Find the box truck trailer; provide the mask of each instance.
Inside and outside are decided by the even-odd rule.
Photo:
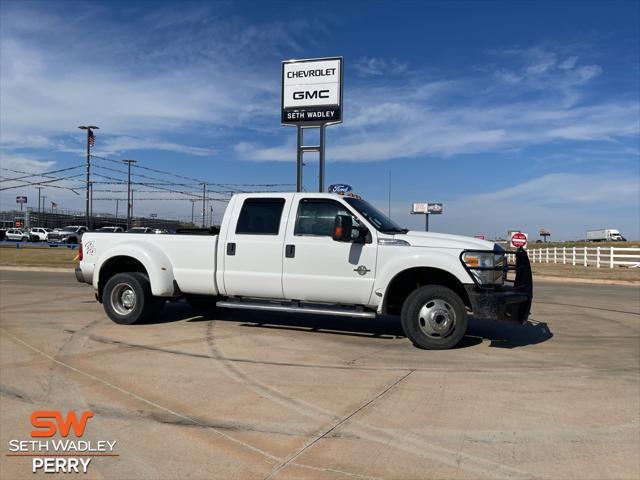
[[[620,233],[617,229],[600,229],[598,230],[591,230],[586,232],[586,240],[595,242],[614,241],[627,241]]]

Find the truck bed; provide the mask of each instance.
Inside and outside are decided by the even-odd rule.
[[[217,235],[187,234],[167,234],[163,235],[124,233],[107,233],[87,232],[82,239],[84,260],[79,264],[86,280],[93,279],[94,271],[100,268],[104,261],[116,255],[131,255],[143,263],[147,269],[158,269],[165,271],[172,269],[174,279],[180,291],[184,293],[215,295],[219,292],[215,283]],[[148,266],[144,261],[148,257]]]

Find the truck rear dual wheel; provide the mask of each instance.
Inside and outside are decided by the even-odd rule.
[[[107,281],[103,293],[103,308],[111,320],[119,324],[130,325],[152,319],[158,316],[165,304],[164,299],[152,295],[150,284],[147,275],[139,272],[118,273]]]
[[[401,315],[401,321],[404,333],[416,347],[424,349],[446,349],[454,347],[465,335],[467,328],[467,321],[464,302],[452,289],[435,285],[428,285],[419,288],[412,292],[406,299],[403,305]]]

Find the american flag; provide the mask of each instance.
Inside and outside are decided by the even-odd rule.
[[[95,141],[95,136],[92,130],[90,128],[88,131],[88,137],[89,147],[93,148]]]
[[[51,204],[51,208],[54,209],[58,208],[58,204],[57,203],[52,201]]]

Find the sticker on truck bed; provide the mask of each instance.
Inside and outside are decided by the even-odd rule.
[[[84,245],[84,251],[86,255],[93,255],[95,252],[95,245],[94,241],[86,241]]]

